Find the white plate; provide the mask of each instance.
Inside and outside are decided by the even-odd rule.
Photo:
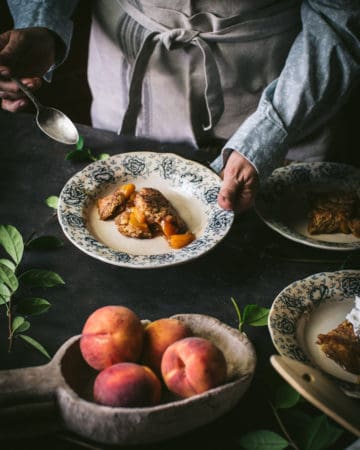
[[[65,185],[60,195],[58,207],[58,218],[64,232],[70,241],[81,250],[93,257],[114,265],[136,268],[151,268],[167,266],[182,263],[200,256],[210,250],[225,237],[232,225],[234,214],[219,207],[217,203],[217,197],[222,180],[211,170],[200,164],[170,153],[140,152],[132,152],[117,155],[102,161],[94,162],[72,177]],[[186,223],[190,231],[197,237],[191,244],[178,250],[171,249],[165,239],[161,236],[151,239],[138,239],[125,237],[118,232],[113,220],[103,222],[99,219],[95,203],[96,199],[114,191],[117,186],[124,183],[134,183],[136,188],[149,187],[158,189],[172,203]]]
[[[332,190],[355,191],[360,197],[360,170],[350,165],[328,162],[304,163],[293,164],[275,170],[262,187],[256,199],[255,209],[261,219],[271,228],[291,240],[315,247],[333,250],[355,250],[360,248],[360,239],[351,234],[346,235],[341,233],[310,235],[307,230],[308,217],[307,196],[307,191],[328,191]]]
[[[351,396],[360,398],[360,377],[346,371],[323,353],[316,341],[319,333],[327,333],[341,323],[354,305],[355,295],[360,295],[360,270],[342,270],[344,271],[318,273],[304,279],[296,281],[281,291],[274,301],[270,310],[268,326],[273,343],[278,352],[282,355],[316,367],[335,381],[342,389],[346,393]]]

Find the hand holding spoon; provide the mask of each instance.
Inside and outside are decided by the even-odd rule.
[[[59,142],[66,144],[76,144],[79,139],[79,134],[73,122],[62,112],[55,108],[45,106],[40,103],[33,94],[21,81],[16,78],[12,77],[12,81],[16,82],[19,87],[35,105],[37,111],[36,116],[36,120],[37,124],[42,131],[51,138]]]

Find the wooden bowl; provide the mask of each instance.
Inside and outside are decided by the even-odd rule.
[[[204,393],[185,399],[165,398],[161,404],[151,407],[130,408],[102,406],[93,402],[92,395],[92,385],[97,372],[89,367],[82,358],[79,345],[80,336],[75,336],[64,343],[57,352],[51,362],[43,366],[5,371],[0,371],[0,407],[9,420],[11,410],[15,421],[26,405],[26,411],[38,409],[39,405],[53,403],[54,409],[61,421],[61,427],[93,441],[106,444],[145,444],[169,439],[211,422],[236,405],[250,385],[256,367],[256,355],[253,347],[246,335],[212,317],[198,314],[180,314],[173,317],[185,322],[195,335],[207,338],[214,342],[223,352],[227,362],[228,372],[226,383]]]

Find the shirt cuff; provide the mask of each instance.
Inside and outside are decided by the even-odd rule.
[[[223,148],[220,155],[211,163],[211,167],[218,173],[224,168],[228,157],[233,150],[237,151],[249,161],[254,166],[258,173],[261,182],[271,175],[274,169],[282,165],[287,149],[287,142],[288,134],[280,118],[270,102],[266,97],[265,91],[256,111],[246,119],[240,127],[228,141]]]
[[[56,34],[56,35],[62,42],[64,51],[57,52],[56,57],[56,62],[43,77],[47,81],[51,81],[52,74],[55,68],[62,64],[67,57],[69,52],[73,29],[73,25],[71,20],[62,16],[58,16],[54,13],[50,15],[51,19],[49,21],[49,14],[42,11],[34,11],[33,14],[20,14],[14,21],[14,28],[17,29],[32,27],[41,27],[46,28]]]

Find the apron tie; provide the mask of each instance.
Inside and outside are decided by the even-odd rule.
[[[174,43],[182,44],[185,46],[190,45],[192,40],[199,35],[198,31],[187,29],[177,28],[162,32],[157,34],[155,39],[162,43],[166,48],[167,50],[171,50]]]
[[[148,63],[156,45],[160,43],[169,51],[176,45],[186,46],[191,45],[196,47],[201,51],[204,77],[204,100],[206,107],[208,119],[208,123],[202,125],[204,131],[208,131],[212,129],[219,120],[224,110],[224,103],[220,78],[218,68],[210,47],[201,37],[201,33],[197,31],[189,29],[176,28],[171,30],[150,32],[144,40],[136,58],[134,65],[130,83],[128,105],[119,134],[135,135],[137,118],[141,108],[142,84]]]

